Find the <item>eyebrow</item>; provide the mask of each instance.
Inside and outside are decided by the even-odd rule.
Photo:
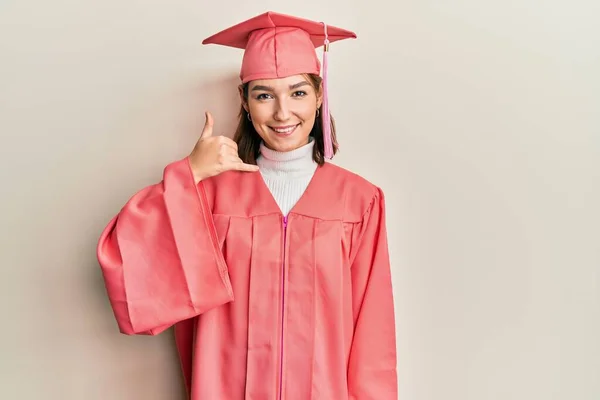
[[[260,85],[256,85],[250,90],[253,91],[267,91],[272,92],[274,91],[272,87]],[[302,81],[295,84],[289,86],[289,89],[292,90],[310,84],[306,81]]]

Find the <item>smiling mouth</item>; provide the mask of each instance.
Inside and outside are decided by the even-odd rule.
[[[279,135],[283,135],[285,136],[289,135],[295,131],[295,129],[300,125],[298,124],[296,125],[292,125],[279,127],[275,127],[269,126],[269,128]]]

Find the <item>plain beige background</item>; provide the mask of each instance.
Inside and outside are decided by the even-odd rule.
[[[143,1],[5,0],[0,3],[1,266],[0,395],[2,399],[89,400],[182,400],[180,376],[170,332],[158,337],[127,337],[119,334],[107,301],[94,253],[101,229],[135,191],[160,179],[164,165],[189,153],[201,130],[205,108],[214,112],[217,133],[232,134],[238,104],[236,87],[241,51],[201,45],[202,39],[225,27],[268,10],[299,15],[357,31],[358,40],[335,43],[331,52],[331,110],[337,119],[342,152],[335,162],[370,179],[386,191],[397,317],[400,400],[596,400],[600,398],[600,195],[600,4],[596,1],[357,1]]]

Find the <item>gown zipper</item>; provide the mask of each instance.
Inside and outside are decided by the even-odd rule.
[[[282,400],[283,373],[283,364],[284,342],[284,324],[285,302],[285,256],[286,252],[287,230],[288,220],[287,216],[284,216],[283,221],[283,237],[284,235],[283,244],[282,280],[281,307],[281,321],[280,352],[280,365],[279,388],[279,394],[278,396],[279,400]]]

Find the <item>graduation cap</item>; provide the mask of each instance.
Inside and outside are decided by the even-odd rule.
[[[203,40],[202,44],[215,44],[244,49],[240,78],[243,84],[252,80],[281,78],[306,73],[321,75],[323,79],[323,91],[322,120],[325,148],[325,157],[331,159],[333,155],[327,85],[327,55],[330,43],[349,38],[356,38],[356,34],[350,31],[325,24],[293,16],[272,12],[267,12],[230,27]],[[322,68],[316,53],[315,48],[323,45],[323,57]]]

